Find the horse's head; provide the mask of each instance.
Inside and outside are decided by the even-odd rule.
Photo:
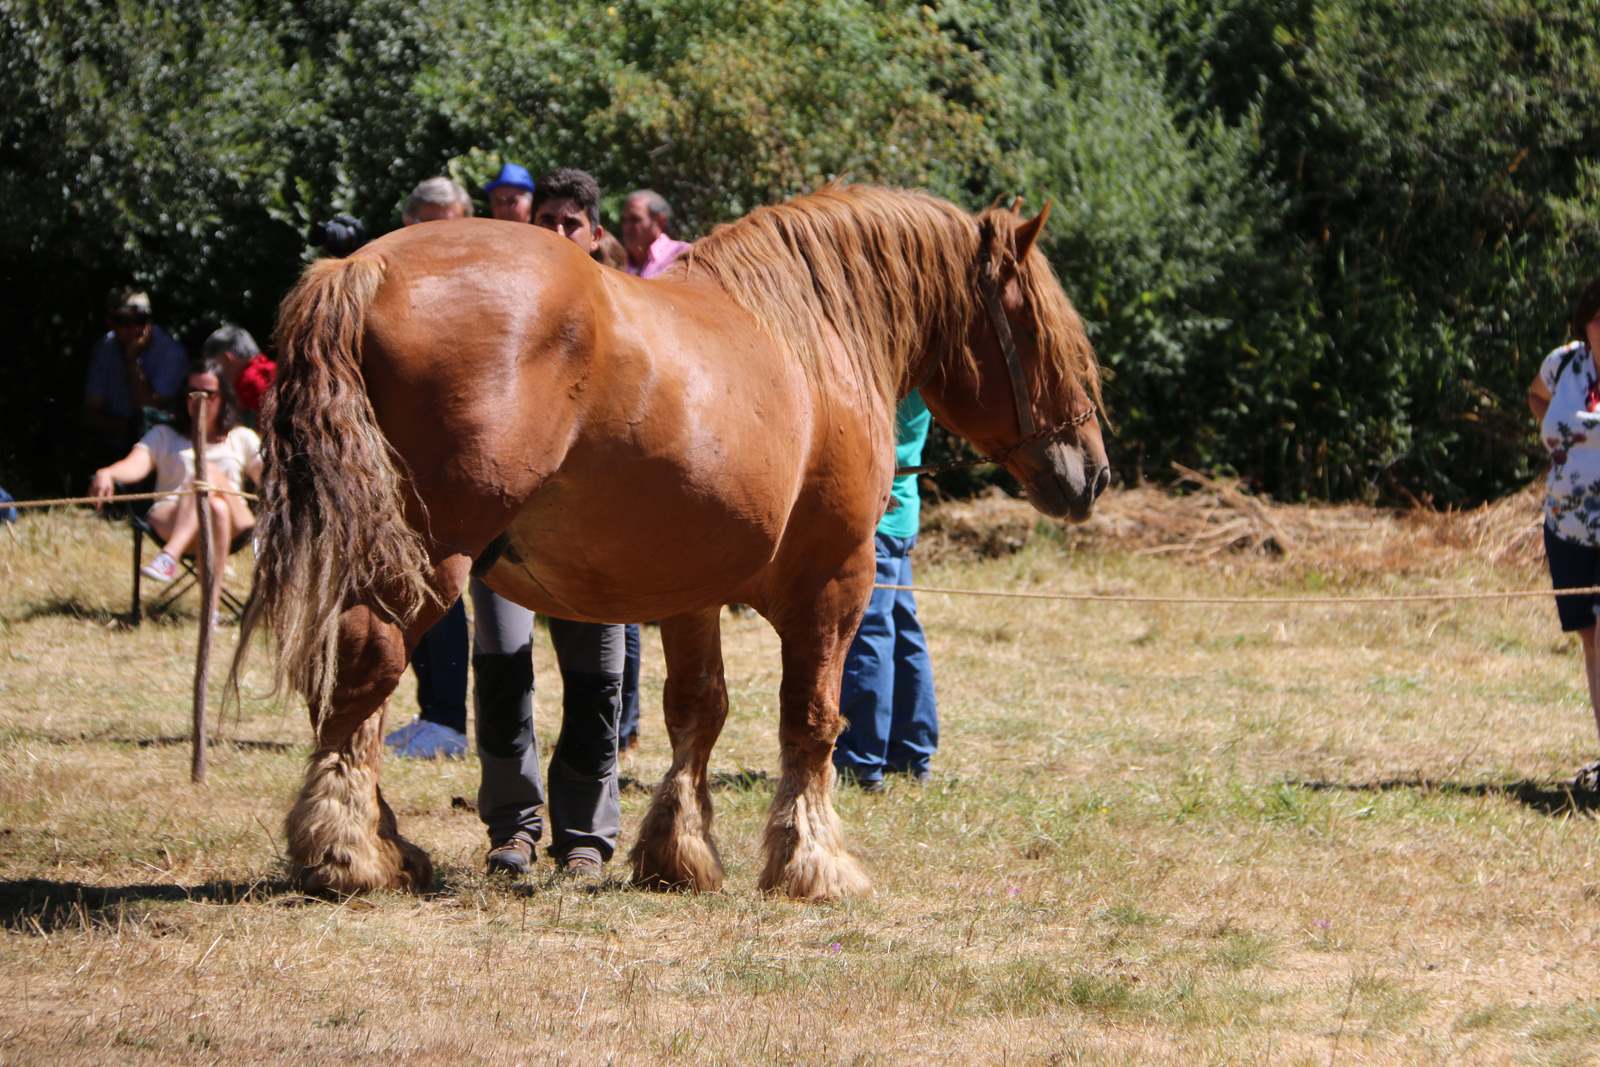
[[[1024,487],[1031,504],[1048,516],[1083,521],[1109,481],[1109,469],[1099,426],[1099,367],[1080,320],[1036,244],[1049,212],[1048,203],[1037,217],[1025,221],[1013,210],[990,208],[978,217],[979,241],[971,297],[976,303],[965,348],[968,357],[964,369],[942,366],[923,387],[923,395],[935,416],[1009,471]]]

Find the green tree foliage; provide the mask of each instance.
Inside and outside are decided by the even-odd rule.
[[[1522,393],[1544,353],[1563,337],[1566,309],[1575,289],[1600,268],[1591,173],[1600,137],[1600,88],[1595,84],[1594,5],[1504,0],[1308,3],[1224,0],[1173,6],[1168,23],[1169,85],[1195,122],[1211,117],[1257,132],[1257,175],[1278,191],[1275,220],[1255,241],[1258,269],[1234,280],[1268,279],[1269,300],[1235,300],[1228,346],[1209,353],[1239,378],[1241,402],[1253,406],[1230,441],[1231,462],[1282,493],[1325,495],[1430,493],[1449,501],[1496,493],[1533,472]]]
[[[359,215],[374,234],[398,224],[398,204],[417,179],[448,172],[475,190],[507,158],[538,169],[575,162],[599,176],[611,216],[627,189],[649,185],[669,197],[686,236],[836,176],[922,186],[975,208],[1008,192],[1056,202],[1045,248],[1087,320],[1108,369],[1117,466],[1162,477],[1171,460],[1239,472],[1278,494],[1469,500],[1502,491],[1534,470],[1521,394],[1541,355],[1561,338],[1567,300],[1600,266],[1600,86],[1593,28],[1600,0],[1416,0],[949,0],[920,6],[777,0],[622,0],[537,6],[524,0],[0,0],[0,185],[12,222],[0,235],[10,353],[0,391],[0,479],[14,488],[64,488],[75,479],[73,440],[87,346],[99,332],[104,290],[129,279],[151,288],[159,317],[192,346],[223,317],[269,335],[275,303],[307,257],[304,229],[339,209]]]

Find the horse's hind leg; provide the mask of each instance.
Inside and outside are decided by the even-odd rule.
[[[860,582],[831,582],[820,596],[805,603],[796,616],[777,620],[783,644],[780,741],[781,776],[765,832],[766,861],[758,882],[760,890],[805,900],[833,900],[868,893],[871,882],[844,846],[844,834],[830,798],[835,775],[831,758],[834,741],[842,727],[838,708],[843,661],[865,603],[865,591],[856,591]]]
[[[424,890],[432,881],[432,865],[425,851],[399,835],[395,816],[381,795],[379,779],[386,700],[400,682],[407,664],[408,649],[443,611],[431,604],[407,632],[363,606],[348,608],[340,616],[338,636],[338,672],[330,707],[322,715],[316,707],[311,708],[315,745],[302,789],[285,822],[289,857],[294,878],[309,891],[351,893],[382,889]],[[466,571],[465,560],[460,567],[440,567],[440,592],[448,605],[458,593]]]
[[[724,871],[711,835],[712,807],[707,778],[708,759],[727,716],[727,696],[720,645],[720,609],[711,609],[662,621],[661,630],[668,671],[664,696],[666,726],[673,752],[671,767],[657,788],[630,855],[635,883],[651,887],[715,891],[722,886]]]

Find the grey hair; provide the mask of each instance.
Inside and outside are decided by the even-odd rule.
[[[647,188],[632,191],[625,199],[625,203],[643,199],[648,212],[661,221],[663,231],[667,230],[670,223],[672,212],[670,205],[659,193]]]
[[[415,187],[407,199],[402,211],[403,219],[408,223],[415,219],[423,205],[439,205],[443,206],[462,205],[466,217],[474,214],[471,196],[463,186],[447,177],[440,176],[424,180]]]
[[[209,335],[203,344],[201,354],[202,360],[210,360],[226,352],[231,352],[236,356],[246,360],[251,359],[260,353],[260,348],[251,334],[244,328],[231,324],[224,324]]]

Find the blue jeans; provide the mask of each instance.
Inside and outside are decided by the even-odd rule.
[[[834,765],[862,781],[880,780],[886,771],[914,773],[925,771],[938,745],[938,718],[931,663],[925,637],[917,616],[914,595],[907,591],[875,589],[845,661],[840,706],[848,725],[835,744]],[[912,585],[909,554],[917,538],[896,538],[879,533],[876,537],[876,584]]]
[[[462,734],[466,733],[468,673],[468,626],[463,600],[458,598],[446,613],[419,641],[412,655],[412,664],[417,680],[417,698],[420,711],[419,719],[448,727]]]
[[[625,655],[622,696],[622,707],[619,736],[624,743],[638,736],[640,731],[640,706],[639,689],[641,646],[640,627],[636,624],[628,624],[625,628]]]

